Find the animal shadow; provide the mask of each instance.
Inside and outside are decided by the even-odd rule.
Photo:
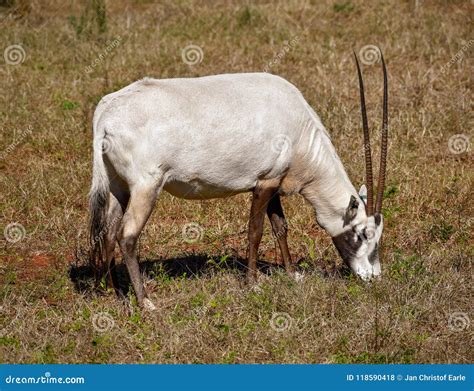
[[[145,259],[140,262],[140,269],[145,278],[158,280],[163,279],[183,278],[190,279],[197,278],[205,274],[225,270],[237,274],[240,278],[244,279],[246,274],[247,266],[247,259],[236,256],[211,256],[207,254],[191,254],[180,257],[164,259]],[[87,294],[97,290],[97,286],[92,267],[76,256],[76,260],[70,265],[69,276],[74,285],[76,291]],[[118,263],[115,267],[114,284],[119,293],[127,295],[132,286],[125,263]],[[260,272],[268,275],[277,270],[283,270],[282,266],[278,264],[263,261],[259,261],[257,265]]]

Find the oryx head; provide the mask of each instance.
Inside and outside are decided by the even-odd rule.
[[[358,198],[352,195],[347,208],[343,217],[343,223],[344,231],[332,239],[342,258],[355,274],[366,280],[381,275],[381,268],[379,256],[380,243],[383,229],[383,218],[381,211],[385,180],[388,133],[388,88],[387,73],[383,56],[381,55],[384,82],[382,132],[380,166],[377,189],[377,199],[374,211],[373,204],[373,180],[371,151],[363,81],[358,59],[354,52],[357,67],[359,82],[364,141],[367,187],[362,185]]]

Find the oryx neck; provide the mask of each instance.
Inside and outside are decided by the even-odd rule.
[[[321,144],[318,153],[318,158],[313,160],[311,169],[314,174],[314,180],[301,189],[301,193],[312,205],[315,209],[318,223],[333,237],[339,235],[344,231],[343,226],[343,217],[352,194],[359,199],[358,193],[350,181],[342,163],[329,137],[325,132],[321,132]]]

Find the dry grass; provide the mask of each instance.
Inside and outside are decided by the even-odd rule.
[[[472,151],[454,155],[448,148],[448,140],[455,134],[473,136],[470,98],[472,1],[376,2],[346,1],[237,2],[107,1],[106,24],[100,12],[84,2],[34,1],[0,9],[0,49],[19,43],[27,54],[21,65],[0,64],[1,107],[0,213],[2,230],[13,221],[23,225],[27,235],[15,244],[0,237],[1,321],[0,355],[5,362],[164,362],[233,362],[286,363],[333,362],[399,363],[472,362],[472,214]],[[351,50],[375,43],[383,47],[390,74],[390,119],[391,131],[382,281],[369,285],[338,274],[340,263],[327,235],[315,225],[313,213],[299,196],[283,200],[290,223],[290,248],[306,275],[299,284],[272,267],[256,290],[243,286],[239,261],[245,254],[249,195],[241,195],[231,199],[196,202],[179,200],[163,193],[140,241],[142,261],[146,259],[147,288],[159,311],[145,314],[111,294],[97,294],[88,289],[83,269],[69,265],[82,260],[80,248],[86,248],[87,196],[91,173],[91,114],[100,97],[146,75],[160,78],[237,72],[260,71],[296,36],[296,43],[271,70],[296,84],[324,121],[355,186],[362,183],[363,166],[357,81]],[[377,130],[381,119],[381,73],[379,64],[365,67],[370,121]],[[203,239],[190,245],[181,239],[182,226],[193,221],[204,227]],[[190,43],[202,47],[204,61],[191,67],[181,60],[181,50]],[[275,245],[267,222],[260,258],[270,264],[275,260]],[[446,66],[461,49],[459,61]],[[115,38],[119,46],[105,50]]]

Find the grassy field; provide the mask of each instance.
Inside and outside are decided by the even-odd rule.
[[[255,363],[472,363],[473,210],[472,104],[472,1],[284,1],[278,2],[176,1],[0,1],[0,8],[0,107],[1,123],[0,146],[0,356],[4,362],[39,363]],[[163,193],[140,240],[140,256],[147,281],[146,287],[158,311],[140,312],[133,300],[117,299],[112,292],[94,292],[86,264],[88,215],[87,198],[91,177],[92,138],[91,123],[94,108],[102,96],[145,76],[164,78],[266,70],[284,77],[297,86],[322,119],[356,188],[363,182],[363,161],[358,89],[352,49],[362,56],[368,45],[382,46],[390,75],[390,138],[381,280],[368,285],[341,272],[341,262],[327,234],[315,224],[314,213],[299,195],[282,200],[289,222],[289,247],[305,278],[297,283],[275,266],[277,259],[276,243],[267,220],[260,255],[262,273],[257,287],[246,287],[243,279],[250,194],[220,200],[184,201]],[[369,117],[377,159],[381,114],[382,76],[380,63],[369,56],[364,61]],[[198,234],[190,240],[182,231],[192,223]]]

